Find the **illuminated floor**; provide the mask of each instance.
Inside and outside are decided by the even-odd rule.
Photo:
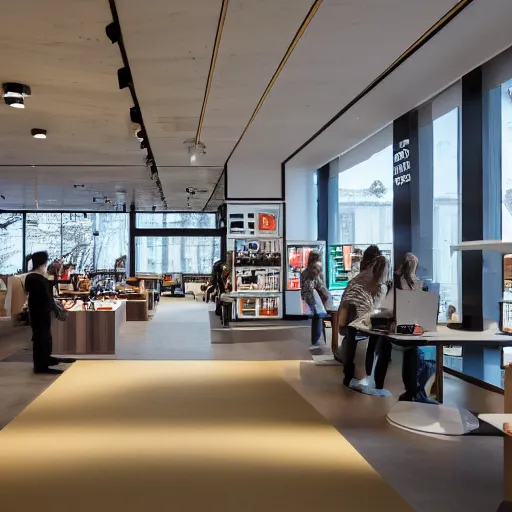
[[[311,512],[387,510],[397,512],[412,510],[332,426],[285,381],[284,374],[299,371],[300,362],[166,362],[93,361],[76,363],[0,433],[0,493],[2,510],[21,512],[35,510],[72,511],[278,511]]]

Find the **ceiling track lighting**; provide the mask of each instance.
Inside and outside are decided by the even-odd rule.
[[[118,23],[114,22],[113,22],[106,26],[105,31],[107,36],[110,40],[112,44],[118,43],[120,39],[120,27]]]
[[[31,90],[30,86],[18,83],[11,82],[7,82],[2,84],[3,93],[2,94],[4,101],[7,105],[12,107],[22,109],[26,107],[24,102],[25,98],[31,96]]]
[[[131,86],[132,84],[132,79],[130,70],[128,67],[124,67],[117,70],[118,79],[119,89],[123,89]]]
[[[139,108],[135,106],[134,106],[130,108],[130,119],[132,123],[142,125],[142,117]]]
[[[47,130],[44,129],[34,128],[31,130],[31,134],[34,138],[39,139],[46,139],[47,137]]]

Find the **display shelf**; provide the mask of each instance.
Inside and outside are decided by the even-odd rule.
[[[458,251],[466,251],[470,250],[477,251],[490,251],[497,252],[503,254],[512,254],[512,242],[497,240],[481,240],[477,241],[472,241],[462,242],[458,244],[450,246],[451,253]]]

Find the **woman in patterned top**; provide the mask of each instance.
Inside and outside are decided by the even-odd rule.
[[[315,289],[325,303],[328,297],[328,293],[324,284],[324,280],[322,272],[321,254],[317,251],[311,251],[308,258],[308,264],[306,268],[301,274],[301,299],[310,307],[312,312],[311,335],[311,343],[310,350],[316,350],[319,346],[319,342],[323,332],[323,326],[322,321],[316,309],[314,295]]]
[[[345,353],[343,358],[344,370],[344,385],[350,387],[355,375],[355,366],[354,362],[357,345],[357,328],[353,325],[366,324],[370,327],[369,318],[375,303],[380,297],[383,292],[383,284],[387,270],[387,262],[384,256],[380,255],[349,283],[343,295],[339,310],[340,325],[344,330],[345,336],[343,342]]]

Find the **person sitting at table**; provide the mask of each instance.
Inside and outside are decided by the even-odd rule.
[[[426,360],[424,351],[418,347],[410,347],[405,350],[403,354],[402,379],[405,387],[405,392],[399,398],[400,401],[416,401],[429,403],[433,401],[427,395],[425,391],[425,387],[428,381],[435,372],[435,367],[431,362]],[[394,285],[396,289],[403,290],[420,291],[424,289],[423,283],[416,275],[416,270],[418,266],[418,259],[413,253],[407,253],[402,264],[394,275]]]
[[[369,379],[372,374],[377,344],[380,337],[375,335],[370,335],[367,347],[365,362],[365,366],[367,379]],[[360,271],[365,271],[371,266],[372,266],[376,258],[382,254],[381,251],[377,245],[369,245],[363,253],[360,265]],[[383,290],[381,290],[381,299],[383,296]]]
[[[382,292],[382,286],[387,270],[387,262],[385,256],[379,255],[374,259],[372,264],[364,268],[348,285],[345,291],[338,311],[340,331],[344,334],[344,355],[343,359],[344,369],[344,385],[353,389],[360,390],[359,382],[355,377],[355,366],[354,362],[357,346],[357,339],[358,327],[362,326],[368,329],[371,327],[370,315]],[[375,371],[376,388],[382,388],[389,361],[387,354],[383,354],[378,358]],[[377,346],[376,352],[380,353],[381,346]]]

